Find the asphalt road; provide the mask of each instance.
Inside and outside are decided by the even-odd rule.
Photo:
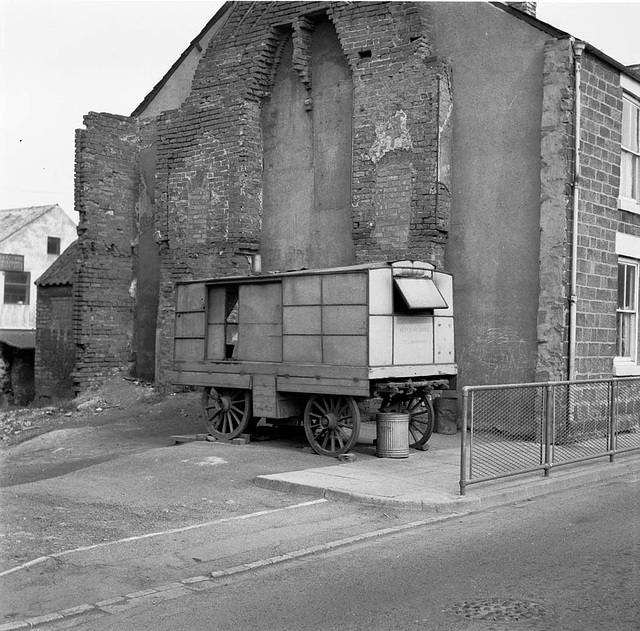
[[[89,631],[127,631],[296,630],[404,630],[473,631],[524,630],[547,631],[633,631],[640,628],[640,480],[617,479],[606,484],[582,488],[465,517],[448,520],[282,564],[265,567],[220,580],[212,589],[96,618],[76,618],[74,628]]]

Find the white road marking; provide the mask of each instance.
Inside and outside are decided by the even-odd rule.
[[[223,523],[244,520],[298,508],[301,508],[327,502],[328,500],[324,499],[319,499],[274,509],[265,510],[247,514],[230,517],[194,525],[141,535],[126,538],[114,541],[100,543],[68,550],[37,558],[10,569],[0,572],[0,578],[17,571],[31,567],[49,560],[65,556],[71,554],[114,545],[166,535],[174,534]]]

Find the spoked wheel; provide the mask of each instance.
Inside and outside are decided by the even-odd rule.
[[[423,394],[416,394],[409,399],[406,408],[406,412],[410,414],[409,427],[409,433],[410,447],[415,448],[420,447],[426,443],[433,433],[435,421],[435,416],[430,397]]]
[[[246,431],[252,419],[251,413],[252,407],[250,391],[230,388],[219,388],[205,387],[202,402],[206,429],[214,438],[230,440]]]
[[[360,429],[360,412],[354,399],[350,396],[314,394],[308,400],[304,413],[304,430],[309,443],[316,452],[323,455],[336,457],[349,451],[356,443]]]

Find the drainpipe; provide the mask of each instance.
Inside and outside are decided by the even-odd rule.
[[[570,303],[569,332],[569,355],[568,380],[575,380],[576,346],[577,284],[578,216],[580,176],[580,147],[581,125],[581,106],[580,89],[582,54],[585,48],[585,43],[580,41],[573,41],[574,63],[574,84],[575,88],[574,109],[574,159],[572,197],[572,232],[571,255]]]

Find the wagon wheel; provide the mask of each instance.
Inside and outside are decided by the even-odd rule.
[[[435,423],[435,416],[431,399],[429,396],[423,394],[415,393],[408,401],[406,405],[406,412],[410,414],[409,427],[409,435],[411,448],[421,447],[429,440],[433,432]]]
[[[349,451],[356,443],[360,429],[360,413],[354,399],[350,396],[314,394],[308,400],[304,413],[304,429],[309,443],[316,452],[323,455],[336,457]]]
[[[248,429],[252,420],[251,412],[252,408],[250,391],[231,388],[220,388],[204,387],[202,403],[206,430],[214,437],[227,440],[237,437]]]

